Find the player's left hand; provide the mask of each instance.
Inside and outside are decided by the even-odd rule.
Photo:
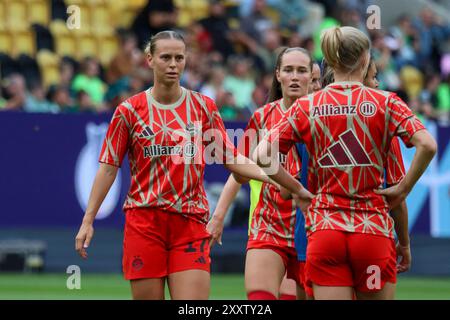
[[[401,259],[397,264],[397,272],[400,273],[405,272],[409,270],[411,265],[411,255],[410,246],[402,246],[398,243],[396,247],[397,255],[397,256],[402,258]]]
[[[224,225],[224,221],[223,219],[218,217],[214,214],[211,218],[206,227],[207,232],[211,235],[210,242],[210,247],[212,247],[216,241],[219,245],[222,245],[222,236]]]
[[[385,189],[375,189],[374,191],[378,194],[386,197],[388,204],[390,209],[396,208],[401,202],[405,200],[408,193],[402,186],[401,183],[400,183]]]

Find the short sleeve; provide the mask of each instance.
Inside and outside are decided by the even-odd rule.
[[[120,105],[116,108],[107,131],[102,147],[100,155],[99,162],[109,164],[118,167],[120,167],[128,149],[130,131],[130,119],[128,110],[124,105]]]
[[[303,142],[301,138],[301,133],[306,129],[308,125],[308,121],[302,108],[302,100],[297,100],[293,106],[289,110],[280,120],[269,132],[265,138],[271,143],[277,142],[279,145],[279,151],[282,153],[287,154],[291,148],[294,143],[299,142]]]
[[[389,121],[389,131],[392,136],[397,136],[401,138],[407,147],[412,147],[410,141],[412,137],[417,131],[425,129],[424,125],[421,122],[412,112],[403,100],[400,99],[397,95],[393,94],[389,99],[388,104],[391,114]]]
[[[259,130],[261,129],[260,116],[257,110],[252,116],[249,121],[246,127],[243,135],[238,144],[238,151],[246,157],[250,158],[251,154],[256,147],[259,141]]]
[[[390,148],[387,157],[386,168],[385,166],[386,172],[386,181],[387,185],[393,185],[397,184],[402,180],[405,175],[405,170],[399,141],[397,137],[393,137]]]
[[[231,141],[228,136],[222,119],[216,105],[212,99],[205,97],[207,106],[208,128],[206,128],[214,131],[215,140],[214,138],[215,143],[219,143],[221,141],[223,145],[217,145],[215,146],[221,150],[226,152],[222,155],[223,161],[226,161],[226,157],[232,157],[233,159],[237,156],[238,152],[234,145]]]

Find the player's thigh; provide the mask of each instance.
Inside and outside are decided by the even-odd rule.
[[[246,254],[245,275],[245,285],[247,292],[257,291],[261,290],[270,292],[278,297],[280,285],[286,270],[281,256],[272,249],[249,249]]]
[[[296,286],[297,286],[295,280],[291,279],[288,279],[286,273],[282,280],[279,291],[281,293],[279,294],[290,295],[296,296],[296,291],[297,293]]]
[[[168,282],[169,290],[172,300],[207,300],[209,296],[210,288],[210,274],[208,271],[196,269],[192,269],[173,273],[169,274],[168,278]]]
[[[352,300],[353,296],[353,288],[348,286],[323,286],[317,285],[313,283],[313,287],[314,297],[315,300]]]
[[[357,290],[356,295],[358,300],[394,300],[395,297],[396,283],[386,282],[381,290],[380,290],[376,292],[358,292]]]
[[[396,272],[396,257],[395,244],[393,240],[382,236],[363,234],[355,234],[350,236],[349,249],[352,268],[354,275],[354,279],[355,291],[358,292],[360,297],[369,299],[392,299],[395,294]]]
[[[153,278],[151,279],[138,279],[130,280],[131,290],[133,300],[164,300],[164,286],[165,278]]]

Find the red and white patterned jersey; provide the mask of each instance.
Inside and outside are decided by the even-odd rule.
[[[269,183],[263,183],[261,189],[258,202],[250,217],[249,240],[259,240],[274,243],[281,246],[294,247],[295,220],[296,210],[295,203],[291,200],[283,200],[279,192],[275,186]],[[287,111],[281,99],[268,104],[256,110],[249,122],[244,137],[248,140],[242,139],[239,144],[238,150],[242,152],[245,156],[250,157],[260,139],[262,139],[266,132],[279,122]],[[298,176],[301,168],[300,159],[294,147],[288,152],[278,154],[280,161],[288,172],[294,176]]]
[[[203,185],[203,178],[205,162],[210,160],[204,158],[204,149],[211,145],[217,146],[217,150],[227,150],[234,157],[237,152],[226,133],[224,125],[216,106],[213,100],[199,93],[182,88],[182,94],[178,101],[170,105],[163,105],[157,102],[150,93],[150,89],[131,97],[119,105],[115,111],[108,129],[102,148],[99,161],[108,164],[120,167],[126,153],[128,153],[131,175],[131,184],[123,209],[154,207],[160,209],[182,214],[192,219],[206,223],[209,216],[209,208],[205,191]],[[208,139],[212,136],[215,143],[210,143],[213,139]],[[224,144],[217,143],[221,140]]]
[[[402,180],[405,175],[405,169],[399,141],[398,137],[394,137],[391,142],[391,145],[389,150],[387,159],[387,163],[385,167],[386,171],[386,182],[388,186],[398,184]]]
[[[365,233],[393,237],[393,222],[388,213],[388,206],[385,198],[375,193],[374,190],[383,187],[384,172],[389,150],[394,136],[399,136],[407,146],[411,146],[409,142],[414,133],[425,128],[400,98],[393,93],[369,88],[357,82],[339,82],[332,84],[317,92],[297,100],[283,119],[270,132],[268,138],[271,142],[278,141],[280,152],[287,152],[295,142],[304,142],[310,156],[311,172],[316,178],[316,195],[305,216],[306,228],[311,232],[326,229],[341,230],[349,232]]]

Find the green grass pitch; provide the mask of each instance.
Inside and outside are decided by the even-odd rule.
[[[129,283],[118,274],[81,274],[81,290],[69,290],[66,286],[66,282],[69,275],[65,274],[16,274],[0,273],[0,299],[17,299],[21,300],[32,299],[40,300],[45,299],[65,300],[78,299],[94,300],[115,299],[130,299],[130,292]],[[450,299],[450,278],[434,278],[400,277],[398,282],[396,299],[432,299],[435,300]],[[210,299],[246,299],[243,275],[212,274]],[[166,292],[166,298],[170,297]]]

